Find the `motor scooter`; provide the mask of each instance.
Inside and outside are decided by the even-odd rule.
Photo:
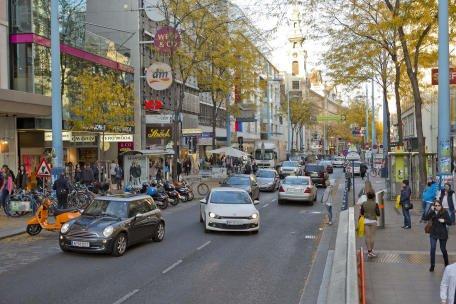
[[[192,190],[185,181],[181,182],[177,182],[173,184],[175,188],[179,193],[185,202],[192,201],[194,198],[194,194]]]
[[[151,185],[145,184],[143,184],[143,186],[140,192],[145,193],[153,198],[158,207],[163,210],[167,208],[169,202],[169,198],[165,192],[159,192],[156,187]]]
[[[27,224],[26,231],[29,235],[33,236],[39,234],[41,231],[43,229],[51,231],[59,231],[62,225],[67,222],[71,220],[80,216],[81,214],[80,210],[75,208],[65,209],[54,209],[51,199],[45,198],[42,203],[38,208],[33,218],[29,220]],[[50,215],[50,211],[52,211],[55,218],[55,222],[51,224],[48,220]]]
[[[170,198],[170,201],[171,205],[175,206],[177,205],[183,200],[181,195],[175,188],[173,184],[168,181],[165,181],[162,186],[166,193]]]

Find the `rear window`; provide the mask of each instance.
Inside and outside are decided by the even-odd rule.
[[[295,161],[284,161],[282,165],[284,167],[297,167],[299,166],[299,162]]]
[[[307,178],[291,177],[286,177],[283,183],[283,184],[288,185],[309,185],[309,181]]]
[[[306,167],[306,171],[311,171],[318,172],[323,171],[325,170],[324,166],[318,165],[307,165]]]

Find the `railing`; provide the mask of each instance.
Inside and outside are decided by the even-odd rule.
[[[363,248],[361,247],[358,252],[358,271],[359,291],[359,296],[360,304],[366,304],[365,280],[365,276],[364,253]]]

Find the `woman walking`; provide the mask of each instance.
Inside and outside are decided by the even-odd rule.
[[[410,199],[411,195],[411,190],[409,186],[409,181],[407,180],[403,180],[402,185],[402,187],[400,197],[400,204],[402,207],[402,211],[404,219],[404,226],[402,226],[402,228],[407,229],[411,229],[411,219],[410,215],[411,203]]]
[[[449,215],[447,211],[442,208],[442,204],[438,201],[436,201],[425,216],[425,220],[430,221],[430,230],[427,231],[430,233],[430,261],[431,263],[429,271],[433,273],[435,266],[435,256],[437,241],[439,241],[441,251],[444,259],[445,267],[449,264],[448,258],[448,254],[446,249],[446,245],[448,238],[448,231],[446,226],[451,224],[451,220]]]
[[[367,199],[361,206],[360,214],[365,217],[364,221],[365,237],[366,246],[368,250],[368,257],[377,257],[373,250],[374,246],[375,237],[377,226],[377,217],[380,216],[380,212],[379,207],[375,200],[375,192],[371,191],[366,193]]]
[[[445,183],[444,187],[445,188],[441,190],[439,200],[444,210],[445,209],[448,213],[450,217],[452,225],[453,224],[455,223],[455,208],[454,204],[456,199],[455,198],[455,192],[451,189],[451,185],[449,183]]]
[[[18,173],[16,179],[16,187],[20,189],[26,189],[28,182],[28,178],[24,165],[21,165],[18,170]]]
[[[332,207],[333,203],[332,192],[332,186],[329,180],[326,180],[325,184],[326,186],[326,188],[322,197],[321,202],[326,205],[325,206],[327,210],[328,214],[328,224],[331,225],[332,225]]]
[[[74,174],[74,182],[77,182],[78,183],[82,181],[82,169],[81,171],[80,165],[78,162],[75,167]]]

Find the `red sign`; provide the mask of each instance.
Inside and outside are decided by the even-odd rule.
[[[145,100],[144,103],[144,109],[150,111],[155,111],[159,110],[163,108],[163,102],[160,100]]]
[[[44,159],[43,159],[37,172],[36,175],[40,177],[47,177],[51,176],[51,171],[49,167],[49,166]]]
[[[456,84],[456,68],[450,68],[449,75],[449,83],[452,84]],[[439,73],[438,72],[438,68],[433,68],[432,71],[432,85],[438,85],[438,77]]]
[[[180,45],[181,38],[178,32],[174,27],[169,26],[166,26],[159,28],[154,37],[154,44],[158,51],[165,53],[169,53],[176,50]]]
[[[131,151],[134,149],[134,143],[132,142],[118,142],[118,152],[121,153]]]

